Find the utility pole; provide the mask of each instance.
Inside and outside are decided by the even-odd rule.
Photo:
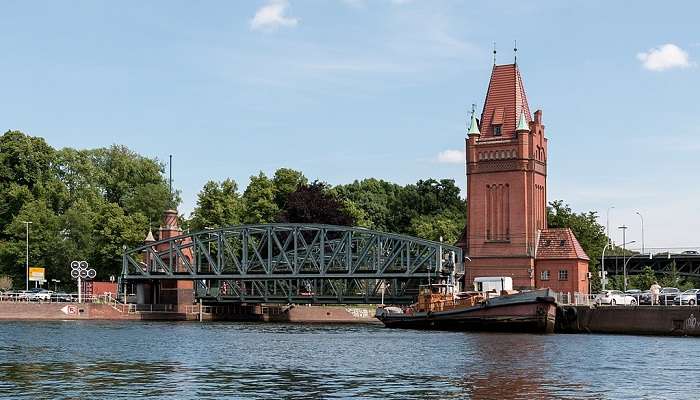
[[[640,216],[641,222],[641,236],[642,254],[646,253],[645,252],[644,237],[644,220],[642,214],[638,211],[635,213]]]
[[[623,238],[623,291],[627,292],[627,283],[626,264],[625,260],[626,256],[626,232],[627,226],[623,224],[623,225],[617,228],[622,230]]]
[[[33,224],[32,223],[31,221],[26,221],[22,222],[26,225],[26,267],[25,271],[26,275],[26,289],[28,292],[29,280],[29,224]]]

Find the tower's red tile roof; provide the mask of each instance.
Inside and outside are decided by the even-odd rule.
[[[542,230],[539,235],[536,258],[541,259],[573,259],[590,260],[583,249],[570,228],[551,228]]]
[[[510,64],[508,65],[500,65],[494,66],[492,72],[482,113],[480,131],[481,129],[481,139],[493,137],[492,124],[502,124],[502,136],[506,137],[515,135],[516,128],[521,112],[525,113],[528,122],[532,121],[523,82],[516,64]]]

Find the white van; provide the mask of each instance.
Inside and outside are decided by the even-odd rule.
[[[500,294],[502,290],[513,291],[512,278],[510,277],[478,277],[474,279],[474,290],[480,292],[487,292],[494,291],[498,294]]]

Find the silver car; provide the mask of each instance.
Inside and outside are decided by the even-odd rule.
[[[673,303],[680,305],[688,305],[693,306],[697,304],[697,297],[700,289],[689,289],[676,296],[675,297]]]

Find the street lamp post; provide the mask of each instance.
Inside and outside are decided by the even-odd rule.
[[[645,252],[644,237],[644,220],[642,214],[638,211],[634,213],[636,213],[640,217],[641,221],[641,236],[642,254],[646,253]]]
[[[627,292],[627,283],[626,264],[625,260],[626,254],[626,241],[625,243],[626,237],[626,232],[627,226],[623,224],[623,225],[617,228],[622,230],[623,238],[623,291]]]
[[[604,261],[605,259],[605,253],[606,249],[610,246],[612,246],[612,242],[608,242],[604,247],[601,258],[601,278],[602,290],[605,290],[606,280],[606,274]],[[627,244],[635,243],[637,241],[632,241],[625,243],[623,243],[623,247]]]
[[[606,285],[606,280],[607,282],[606,275],[605,266],[604,262],[605,258],[605,251],[611,244],[609,240],[604,247],[601,258],[601,283],[602,289],[604,292]]]
[[[609,226],[609,222],[610,210],[615,208],[615,206],[611,206],[609,207],[608,207],[606,215],[606,234],[608,237],[608,241],[610,241],[612,240]]]
[[[26,264],[25,268],[26,278],[26,289],[28,292],[29,280],[29,225],[33,223],[30,221],[25,221],[23,222],[26,226]]]

